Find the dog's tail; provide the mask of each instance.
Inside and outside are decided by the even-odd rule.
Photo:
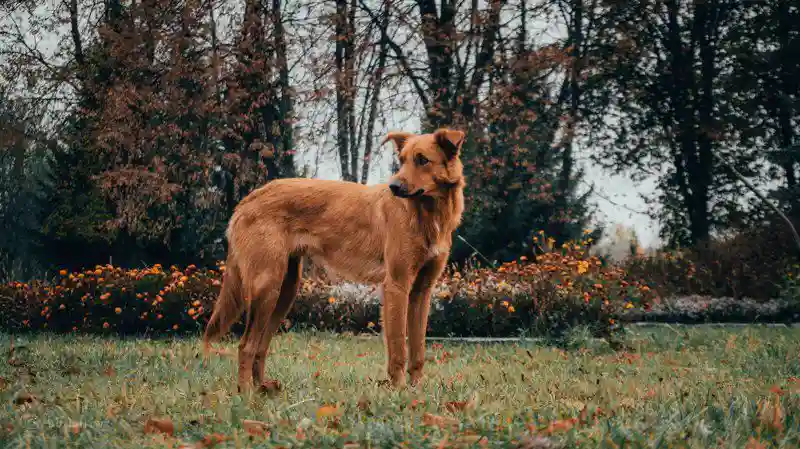
[[[211,349],[211,342],[218,339],[229,331],[233,324],[241,317],[245,304],[244,298],[242,294],[242,281],[241,276],[237,268],[234,264],[230,264],[226,269],[224,276],[220,294],[214,307],[213,312],[207,324],[204,336],[204,346],[206,357]]]

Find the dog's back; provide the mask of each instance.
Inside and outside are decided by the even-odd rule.
[[[271,250],[279,249],[287,254],[308,256],[316,263],[349,280],[360,282],[381,282],[383,275],[383,249],[387,231],[384,216],[386,205],[384,200],[392,198],[386,185],[367,186],[350,182],[296,178],[273,181],[254,191],[237,206],[228,228],[228,238],[231,252],[258,251],[266,246]]]

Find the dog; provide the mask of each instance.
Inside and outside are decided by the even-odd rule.
[[[461,222],[464,206],[464,175],[460,154],[466,133],[457,130],[439,129],[432,133],[419,135],[407,132],[389,132],[381,144],[393,142],[401,167],[388,184],[368,186],[351,182],[297,178],[274,180],[248,194],[235,208],[227,229],[228,253],[221,291],[206,328],[204,341],[207,354],[212,342],[228,332],[233,324],[246,312],[245,330],[238,347],[238,386],[240,391],[263,385],[265,360],[271,340],[293,304],[301,279],[301,257],[305,256],[349,281],[382,286],[382,316],[388,380],[394,388],[406,386],[406,361],[411,385],[417,385],[421,379],[425,360],[425,339],[432,289],[446,267],[452,243],[452,234]],[[406,353],[407,337],[410,351]]]

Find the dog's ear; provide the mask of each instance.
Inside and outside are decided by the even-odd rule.
[[[434,134],[436,142],[444,152],[449,159],[452,159],[458,155],[465,139],[465,133],[459,130],[439,129]]]
[[[402,149],[408,139],[415,134],[403,131],[393,131],[388,133],[381,143],[381,146],[387,142],[391,140],[395,146],[395,150],[399,153]]]

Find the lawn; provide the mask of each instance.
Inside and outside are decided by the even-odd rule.
[[[7,363],[0,365],[0,446],[30,448],[83,447],[109,448],[202,447],[522,447],[529,448],[562,447],[799,447],[800,435],[800,329],[772,329],[753,327],[728,330],[707,328],[638,330],[627,337],[628,351],[616,352],[591,339],[566,350],[535,344],[429,344],[426,382],[415,390],[393,391],[384,386],[382,339],[322,334],[282,334],[274,343],[266,375],[282,382],[282,389],[274,394],[245,397],[233,393],[234,357],[215,355],[204,368],[198,340],[122,340],[81,336],[17,336]],[[0,335],[0,345],[11,348],[9,335]],[[230,340],[221,346],[232,351],[236,344]]]

